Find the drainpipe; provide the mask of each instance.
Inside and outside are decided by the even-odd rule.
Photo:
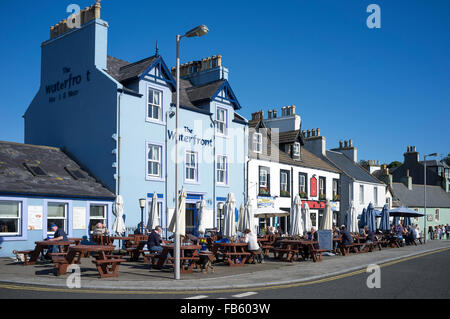
[[[116,128],[117,134],[117,144],[116,159],[117,167],[116,171],[117,175],[116,184],[116,195],[120,195],[120,165],[121,145],[120,122],[121,116],[121,101],[123,93],[123,89],[122,87],[122,92],[119,93],[118,100],[117,121],[117,130]]]
[[[216,199],[216,150],[216,129],[215,122],[212,117],[214,115],[210,113],[209,117],[211,122],[212,123],[214,132],[213,137],[213,212],[216,212],[215,221],[213,222],[217,222],[217,218]],[[219,222],[221,224],[220,219]]]

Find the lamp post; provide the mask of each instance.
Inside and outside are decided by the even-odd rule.
[[[143,214],[144,216],[144,211],[146,200],[145,198],[141,198],[139,199],[139,203],[141,210],[141,234],[144,234],[144,225],[143,221],[144,217]]]
[[[429,157],[433,157],[437,156],[437,153],[431,153],[433,154],[424,155],[424,243],[426,243],[426,233],[427,235],[426,228],[427,215],[426,210],[426,164],[426,158]]]
[[[178,214],[179,207],[178,198],[178,138],[179,116],[179,105],[180,71],[180,40],[184,37],[199,37],[205,35],[210,31],[206,25],[200,25],[182,35],[177,35],[176,38],[176,116],[175,139],[175,245],[174,250],[175,254],[174,273],[174,279],[180,279],[180,236]]]

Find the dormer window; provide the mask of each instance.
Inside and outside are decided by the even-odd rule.
[[[253,151],[256,153],[262,153],[262,134],[260,133],[254,133],[253,136]]]
[[[226,110],[221,108],[217,108],[216,121],[217,133],[218,133],[222,135],[226,135],[227,125],[227,112]]]
[[[150,120],[156,121],[160,121],[162,120],[161,113],[161,92],[153,89],[149,87],[148,92],[147,114],[147,119]]]
[[[296,142],[293,145],[293,156],[298,158],[299,156],[300,158],[300,143]]]

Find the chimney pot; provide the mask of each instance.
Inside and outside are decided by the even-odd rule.
[[[305,137],[306,137],[306,132],[304,129],[302,132],[302,136]]]
[[[292,115],[296,114],[295,113],[295,110],[296,106],[294,105],[292,105]]]
[[[344,147],[347,148],[348,146],[348,142],[346,139],[344,142]]]
[[[352,148],[353,147],[353,143],[351,138],[349,141],[349,147]]]
[[[312,129],[312,137],[315,137],[316,135],[315,129]]]
[[[310,130],[308,128],[307,132],[307,136],[309,139],[310,135]]]
[[[342,149],[343,147],[343,142],[341,141],[339,141],[339,148]]]
[[[320,128],[317,128],[316,131],[317,132],[317,136],[320,136]]]
[[[277,111],[275,108],[273,111],[273,118],[276,118],[277,116]]]
[[[272,118],[272,111],[270,110],[268,110],[268,117],[269,119]]]

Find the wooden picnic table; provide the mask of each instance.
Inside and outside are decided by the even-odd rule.
[[[17,253],[23,254],[24,256],[24,265],[31,265],[35,264],[35,263],[44,249],[48,249],[51,246],[58,246],[59,253],[63,253],[66,252],[69,246],[75,242],[71,241],[52,241],[46,240],[44,241],[36,241],[34,250],[30,250],[18,251]]]
[[[199,251],[202,247],[199,245],[180,245],[180,273],[191,273],[196,263],[200,259],[199,255]],[[165,244],[160,246],[163,247],[163,250],[159,256],[159,258],[157,266],[161,269],[164,264],[167,259],[174,266],[174,245],[170,244]],[[170,252],[171,257],[167,258]]]
[[[76,257],[78,257],[78,262],[82,256],[88,256],[92,253],[96,253],[94,255],[95,260],[91,261],[95,264],[101,278],[113,277],[117,277],[120,263],[126,261],[119,256],[115,256],[111,254],[115,247],[116,246],[102,245],[79,245],[77,246],[70,246],[66,255],[58,256],[51,256],[57,270],[57,275],[63,275],[67,273],[68,267],[76,262]]]
[[[222,255],[224,263],[230,266],[243,266],[252,253],[247,252],[248,243],[242,243],[236,242],[234,243],[214,243],[213,248],[213,253],[215,254],[216,258],[220,255]]]

